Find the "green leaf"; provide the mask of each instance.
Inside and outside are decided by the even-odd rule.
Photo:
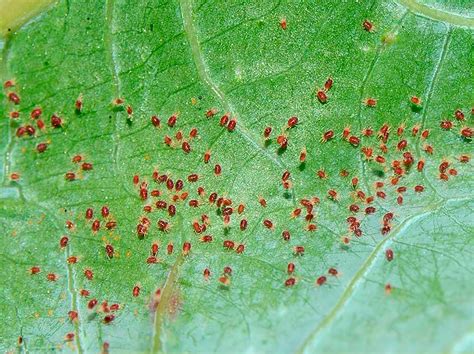
[[[110,0],[106,2],[61,1],[3,41],[1,80],[15,79],[15,87],[3,88],[0,107],[1,157],[0,219],[1,251],[0,350],[41,352],[55,350],[99,353],[107,342],[112,352],[472,352],[474,337],[473,287],[474,182],[472,161],[461,163],[461,155],[473,156],[472,140],[461,136],[461,127],[472,127],[474,95],[474,9],[470,1],[368,1],[352,2],[190,1],[131,2]],[[16,137],[18,127],[38,123],[29,116],[34,107],[42,107],[45,130],[37,129],[33,136]],[[232,200],[233,213],[225,226],[222,209],[209,202],[211,192]],[[310,233],[302,199],[319,198],[312,211],[317,230]],[[185,184],[179,192],[153,180],[153,171]],[[314,96],[329,76],[335,80],[324,105]],[[154,205],[159,199],[177,205],[174,218]],[[218,123],[225,112],[238,121],[232,133]],[[192,226],[205,213],[210,221],[206,231],[198,235]],[[384,123],[390,128],[384,154],[377,136]],[[137,238],[137,226],[145,216],[151,221],[144,239]],[[397,185],[393,185],[393,161],[401,161],[403,172]],[[354,215],[360,222],[361,237],[348,228],[347,218]],[[357,147],[342,138],[343,129],[350,126],[351,134],[361,139]],[[242,254],[222,247],[226,239],[246,246]],[[369,203],[357,196],[357,190],[373,197],[374,214],[365,215]],[[153,242],[159,243],[158,264],[147,264]],[[78,154],[94,168],[86,171],[71,159]],[[382,234],[383,216],[393,212],[389,233]],[[192,149],[186,154],[175,136],[179,130]],[[118,311],[104,313],[102,302],[121,305]],[[54,113],[62,118],[62,127],[53,128],[49,119]],[[288,148],[278,150],[277,136],[288,136]],[[440,177],[439,165],[448,160],[447,181]],[[291,172],[289,190],[282,187],[282,173]],[[413,157],[412,167],[404,165],[402,153],[409,151]],[[148,200],[140,199],[140,183],[147,182]],[[161,118],[161,128],[154,127],[149,118],[154,114]],[[361,147],[373,148],[373,158],[367,161]],[[15,91],[22,101],[16,106],[7,95]],[[175,127],[167,126],[168,116],[179,114]],[[292,115],[300,119],[294,128],[285,128]],[[159,219],[170,223],[166,233],[157,226]],[[335,137],[323,143],[322,135],[332,129]],[[173,196],[188,192],[187,200],[173,202]],[[454,122],[451,130],[439,127],[442,120]],[[274,130],[266,141],[262,131],[270,125]],[[81,112],[74,108],[77,97],[84,99]],[[94,208],[93,220],[85,219],[86,208]],[[369,108],[363,100],[375,97],[377,105]],[[375,27],[367,32],[362,25],[367,18]],[[193,245],[188,255],[182,252],[184,241]],[[286,273],[289,261],[296,265],[293,276]],[[418,108],[409,101],[412,95],[422,99]],[[374,128],[373,136],[362,136],[363,128]],[[102,222],[97,233],[91,229],[94,219]],[[455,110],[464,112],[464,122],[454,118]],[[300,151],[307,149],[306,163],[300,164]],[[212,235],[213,243],[200,242],[202,235]],[[68,311],[78,312],[78,320],[70,322]],[[295,246],[305,246],[304,255],[295,255]],[[405,151],[396,150],[402,139],[408,142]],[[198,182],[187,182],[189,174],[199,174]],[[248,229],[240,231],[240,220],[248,219]],[[223,167],[220,177],[213,173],[216,163]],[[100,209],[106,204],[111,214],[104,218]],[[348,210],[351,203],[360,206],[358,214]],[[117,221],[117,227],[107,230],[106,221]],[[39,154],[37,144],[47,143],[47,150]],[[208,149],[212,155],[207,165],[202,159]],[[230,274],[220,281],[226,266],[233,268]],[[295,286],[284,286],[290,276],[296,279]],[[20,111],[19,119],[8,118],[11,111]],[[113,257],[109,257],[104,246],[113,245]],[[198,128],[198,137],[189,138],[191,128]],[[292,235],[288,242],[281,237],[284,229]],[[329,189],[338,192],[335,201],[328,197]],[[119,97],[126,101],[118,107],[111,102]],[[70,242],[60,248],[60,239],[66,235]],[[219,110],[214,117],[205,117],[209,109]],[[417,171],[417,162],[425,160],[423,172]],[[73,182],[65,178],[66,172],[76,173]],[[172,147],[163,143],[166,135],[173,139]],[[291,217],[297,207],[303,209],[300,217]],[[92,298],[99,302],[92,310],[87,307]],[[386,250],[393,250],[393,261],[387,261]],[[85,269],[93,270],[93,280],[86,278]],[[207,281],[202,273],[207,267],[212,273]],[[318,286],[316,280],[324,275],[328,281]],[[66,262],[71,255],[79,258],[76,264]],[[167,254],[168,243],[174,243],[174,253]],[[328,274],[329,267],[337,269],[338,277]],[[385,156],[385,163],[375,162],[376,155]],[[240,203],[246,205],[242,215],[236,211]],[[41,268],[39,274],[31,275],[33,265]],[[103,321],[112,312],[115,317],[109,324]],[[57,281],[46,280],[49,273],[57,275]],[[426,153],[426,143],[434,148],[433,154]],[[144,205],[152,205],[152,213],[144,212]],[[133,296],[134,286],[140,286],[139,296]],[[399,137],[396,130],[403,125],[406,129]],[[191,199],[199,200],[196,208],[189,205]],[[352,178],[358,176],[358,186],[352,187]],[[326,172],[327,178],[318,178],[319,170]],[[81,296],[81,289],[88,289],[90,296]],[[415,186],[424,186],[424,192],[416,193]],[[68,333],[75,335],[71,342],[64,339]],[[162,196],[151,196],[155,188]],[[279,24],[286,18],[286,30]],[[428,128],[428,138],[420,136]]]

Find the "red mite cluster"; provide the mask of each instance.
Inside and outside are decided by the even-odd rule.
[[[251,225],[249,215],[260,213],[267,207],[267,201],[263,196],[255,195],[259,210],[253,210],[243,203],[232,199],[228,195],[204,188],[204,177],[194,172],[179,176],[156,169],[147,173],[131,175],[129,181],[142,207],[133,231],[136,242],[149,250],[143,262],[151,267],[161,261],[160,257],[177,257],[184,262],[195,250],[212,243],[218,243],[223,258],[253,252],[245,241],[250,233],[264,232],[269,238],[274,237],[286,247],[288,256],[293,258],[282,271],[282,286],[293,288],[301,278],[295,275],[298,269],[295,262],[303,259],[306,250],[304,245],[290,246],[291,234],[287,225],[281,225],[269,216],[262,217],[260,222]],[[363,222],[368,218],[378,218],[380,222],[379,237],[388,237],[396,224],[396,212],[380,208],[378,201],[389,200],[402,206],[406,195],[418,196],[425,192],[425,186],[410,184],[408,176],[412,174],[424,174],[426,164],[436,164],[438,181],[444,182],[456,177],[459,166],[471,162],[468,154],[450,158],[436,156],[435,147],[428,142],[432,131],[420,125],[411,126],[383,124],[377,128],[365,127],[360,131],[347,125],[342,131],[330,130],[321,132],[320,144],[323,148],[335,143],[346,144],[354,149],[369,168],[383,171],[386,176],[375,182],[371,188],[361,185],[359,177],[344,170],[339,171],[339,177],[346,181],[347,189],[328,188],[322,196],[311,195],[300,199],[288,216],[289,222],[301,220],[300,233],[314,233],[318,231],[318,210],[323,203],[342,206],[347,213],[342,222],[346,230],[341,237],[341,247],[348,247],[352,239],[364,236]],[[68,122],[57,113],[45,116],[41,107],[35,107],[27,117],[16,108],[22,103],[13,80],[4,82],[4,89],[11,106],[10,118],[18,139],[37,139],[36,153],[46,155],[54,148],[54,143],[45,139],[48,133],[56,129],[63,129]],[[198,144],[204,144],[196,127],[184,131],[179,129],[180,118],[178,113],[173,113],[164,121],[157,115],[150,116],[151,129],[168,129],[162,140],[165,148],[175,149],[186,155],[192,153]],[[107,205],[87,208],[80,213],[81,224],[94,237],[100,232],[112,232],[121,225]],[[95,298],[88,289],[79,289],[78,293],[88,310],[96,312],[104,324],[111,324],[124,306]],[[264,148],[273,139],[283,153],[292,141],[290,133],[306,122],[292,115],[282,127],[265,127],[263,132]],[[474,113],[457,109],[449,119],[441,119],[438,132],[449,133],[456,128],[458,143],[465,143],[472,139],[472,128],[468,126],[468,117]],[[172,241],[163,244],[158,240],[147,241],[151,234],[164,236],[171,233],[186,209],[199,211],[200,216],[190,220],[184,219],[178,222],[185,231],[187,241],[179,242],[178,253]],[[80,154],[71,157],[71,166],[63,173],[67,182],[80,181],[83,174],[95,172],[92,163]],[[236,118],[229,113],[219,114],[219,109],[211,108],[205,114],[206,124],[216,124],[229,134],[239,133]],[[212,156],[211,150],[207,149],[202,158],[202,163],[210,168],[212,175],[205,177],[217,180],[228,171],[225,162],[211,162]],[[330,102],[329,95],[336,81],[329,75],[322,87],[316,90],[315,104],[324,106]],[[99,250],[107,262],[114,262],[120,255],[120,242],[103,242]],[[239,277],[229,264],[215,274],[219,288],[230,288],[232,276]],[[277,183],[286,192],[292,189],[300,172],[284,169]],[[319,287],[334,281],[341,273],[333,266],[314,277],[314,284]],[[112,109],[121,108],[131,120],[134,114],[132,106],[126,104],[124,99],[118,97],[112,101]],[[322,168],[314,172],[314,178],[330,183],[335,179],[331,172]],[[294,159],[299,166],[315,158],[303,147]],[[156,310],[162,296],[162,289],[154,290],[150,302],[150,309]],[[59,250],[69,250],[72,237],[68,234],[59,237]],[[143,295],[142,286],[137,281],[130,289],[131,301]],[[74,103],[75,114],[81,115],[84,110],[84,99],[81,93]],[[87,267],[80,271],[86,282],[93,282],[95,278],[94,270]],[[214,271],[207,267],[202,270],[203,281],[207,283],[212,281]],[[217,227],[224,228],[229,236],[223,239],[210,232]],[[415,95],[407,99],[411,105],[422,109],[422,100]],[[70,310],[67,315],[71,322],[81,321],[78,310]],[[66,261],[70,267],[80,262],[79,256],[67,254]],[[378,102],[376,98],[368,97],[361,103],[374,109]],[[375,32],[375,27],[368,19],[361,25],[366,32]],[[396,260],[394,251],[388,247],[385,251],[386,262]],[[55,282],[60,278],[54,273],[47,273],[45,277],[48,282]],[[80,225],[67,219],[65,228],[71,231]],[[20,173],[14,171],[9,178],[15,183],[20,183]],[[28,269],[32,276],[40,274],[41,268],[36,265]],[[65,335],[65,341],[74,341],[74,332]],[[281,29],[287,30],[286,19],[280,19]],[[389,294],[393,287],[387,284],[384,290]],[[271,136],[276,131],[282,131],[279,135]],[[421,157],[417,149],[421,145]]]

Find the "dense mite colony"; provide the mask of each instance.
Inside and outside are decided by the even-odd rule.
[[[188,116],[170,112],[165,115],[150,114],[145,123],[161,146],[178,161],[185,161],[177,171],[161,170],[157,164],[129,176],[126,183],[135,198],[129,205],[139,205],[138,209],[127,208],[127,215],[113,215],[118,211],[102,203],[89,205],[65,222],[65,232],[55,236],[55,246],[63,255],[68,267],[76,267],[83,286],[88,287],[104,280],[99,268],[89,266],[89,258],[71,254],[80,232],[97,241],[97,257],[111,265],[135,255],[127,248],[121,238],[129,237],[121,226],[133,218],[133,252],[139,252],[142,267],[179,265],[204,252],[214,253],[229,263],[239,257],[243,262],[265,249],[267,243],[274,245],[272,258],[280,264],[281,287],[292,288],[304,285],[304,262],[312,253],[316,242],[310,233],[327,233],[317,226],[325,208],[338,210],[339,219],[334,222],[341,249],[345,249],[366,233],[375,231],[365,226],[371,218],[378,222],[375,232],[380,239],[389,237],[396,226],[406,199],[411,203],[422,198],[430,188],[423,183],[434,175],[440,184],[448,182],[467,170],[462,166],[470,163],[471,156],[466,153],[456,156],[437,155],[435,146],[429,141],[432,133],[443,134],[455,144],[468,144],[473,136],[472,119],[473,109],[457,108],[450,117],[443,117],[428,129],[422,124],[414,125],[372,122],[360,130],[350,126],[336,128],[336,124],[322,128],[315,126],[310,117],[287,116],[274,126],[264,125],[261,149],[277,148],[269,154],[286,154],[285,158],[293,162],[273,176],[265,176],[268,184],[274,187],[272,194],[263,195],[251,185],[241,196],[250,195],[245,201],[239,200],[220,188],[227,177],[243,173],[225,159],[218,145],[206,145],[206,127],[186,124]],[[17,140],[34,141],[29,150],[38,160],[59,154],[55,142],[57,134],[47,135],[53,131],[67,130],[70,117],[35,105],[26,115],[21,109],[22,100],[14,80],[8,80],[3,86],[11,109],[9,115]],[[103,324],[112,325],[124,307],[120,304],[112,303],[87,289],[77,289],[81,301]],[[231,112],[221,112],[216,108],[208,108],[199,122],[217,128],[231,140],[245,129]],[[215,284],[219,290],[229,289],[238,277],[242,268],[229,264],[222,269],[207,264],[198,270],[206,285]],[[82,183],[95,173],[95,167],[85,154],[77,153],[72,155],[62,171],[63,183]],[[319,152],[332,157],[339,147],[350,150],[360,158],[366,169],[379,177],[372,184],[368,183],[368,173],[362,174],[357,166],[345,166],[341,171],[333,168],[346,161],[320,162]],[[331,74],[318,77],[314,99],[318,109],[324,110],[332,104],[337,84]],[[137,279],[126,288],[131,302],[148,298],[150,311],[156,311],[162,295],[162,289],[151,289],[141,285]],[[310,283],[317,287],[331,286],[342,273],[337,268],[318,269]],[[45,265],[28,265],[27,272],[52,285],[62,278]],[[126,114],[130,124],[140,124],[138,113],[122,98],[114,98],[110,109]],[[285,220],[272,215],[275,205],[289,195],[295,198]],[[88,112],[87,95],[79,94],[71,106],[77,118]],[[353,103],[375,111],[384,105],[374,97],[367,97],[363,101]],[[92,317],[71,309],[66,316],[73,323]],[[421,97],[406,97],[412,111],[423,110]],[[301,141],[301,130],[309,126],[317,131],[314,139]],[[297,196],[294,189],[304,184],[319,195]],[[367,19],[362,22],[362,30],[368,36],[376,30],[373,23]],[[386,262],[396,262],[395,251],[387,247],[384,252]],[[21,172],[10,172],[10,183],[22,183]],[[281,30],[290,32],[286,19],[282,18],[279,23]],[[65,341],[74,341],[73,332],[65,334]],[[384,290],[389,294],[393,287],[387,283]],[[235,150],[237,160],[242,157]]]

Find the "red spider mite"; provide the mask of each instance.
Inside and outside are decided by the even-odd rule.
[[[108,244],[106,245],[105,246],[105,251],[107,255],[109,258],[113,258],[114,254],[114,249],[112,245]]]
[[[228,124],[229,118],[229,114],[227,114],[223,115],[220,119],[219,124],[222,126],[226,126]]]
[[[328,77],[324,85],[324,89],[326,92],[330,90],[332,87],[334,82],[332,78],[330,77]]]
[[[169,255],[173,253],[173,249],[174,249],[173,243],[169,242],[171,243],[168,243],[167,248],[167,254]]]
[[[64,341],[67,342],[72,342],[74,340],[75,336],[75,334],[70,332],[71,333],[67,333],[64,337]]]
[[[284,30],[288,29],[287,28],[287,22],[286,18],[282,18],[280,21],[280,27]]]
[[[456,176],[458,173],[456,169],[452,168],[448,170],[449,175],[454,176]]]
[[[452,129],[453,125],[453,123],[451,121],[447,120],[443,121],[440,122],[440,127],[445,130],[449,130]]]
[[[448,181],[449,177],[446,173],[440,173],[439,175],[439,179],[444,181]]]
[[[51,273],[47,274],[47,280],[53,282],[57,281],[58,280],[58,276],[54,273]]]
[[[454,117],[458,120],[462,121],[465,120],[465,116],[462,110],[461,109],[457,109],[454,113]]]
[[[157,252],[158,254],[159,247],[158,242],[157,244],[156,242],[151,245],[150,253],[152,256],[156,256]]]
[[[384,288],[385,290],[385,292],[388,296],[391,293],[392,289],[392,288],[391,284],[387,283]]]
[[[354,146],[358,146],[360,142],[360,139],[358,137],[354,136],[350,136],[348,140],[349,143]]]
[[[63,236],[60,240],[60,246],[61,248],[65,248],[68,244],[69,238],[67,236]]]
[[[207,118],[211,118],[212,117],[218,113],[218,110],[216,108],[212,108],[208,110],[205,115]]]
[[[138,297],[140,294],[140,289],[141,291],[140,284],[139,286],[138,284],[133,287],[132,292],[133,297]]]
[[[85,289],[81,289],[79,293],[80,295],[80,296],[84,297],[88,297],[90,294],[90,292],[89,291]]]
[[[363,101],[367,107],[375,107],[377,104],[377,100],[374,98],[367,98]]]
[[[408,143],[406,140],[401,140],[397,145],[397,150],[402,151],[400,150],[404,150],[407,147]]]
[[[51,124],[54,128],[58,128],[61,127],[62,123],[62,119],[56,115],[54,113],[51,117],[50,122],[51,120]]]
[[[265,139],[268,139],[269,138],[272,131],[272,127],[266,127],[264,130],[263,134]]]
[[[167,203],[165,201],[159,200],[161,201],[157,201],[156,204],[155,203],[157,209],[166,209],[167,207]]]
[[[160,119],[155,115],[154,114],[151,118],[151,122],[153,126],[158,127],[160,127],[161,123]]]
[[[197,233],[199,234],[203,232],[203,231],[200,225],[197,221],[194,221],[192,224],[193,230]]]
[[[20,114],[18,111],[14,111],[10,112],[10,117],[11,119],[15,119],[19,118]]]
[[[397,203],[398,205],[402,205],[403,203],[403,196],[401,195],[400,194],[397,198]]]
[[[164,142],[167,146],[171,146],[172,144],[172,140],[167,134],[164,138]]]
[[[175,184],[175,190],[177,191],[181,191],[184,187],[184,182],[180,179],[178,179]]]
[[[473,134],[473,132],[472,128],[468,127],[462,127],[460,131],[460,135],[465,138],[468,139],[472,138]]]
[[[208,280],[211,274],[210,270],[207,268],[205,268],[203,272],[203,277],[204,275],[205,280]]]
[[[405,125],[403,122],[397,129],[397,135],[400,136],[402,135],[405,129]]]
[[[108,207],[107,206],[103,206],[101,209],[101,213],[104,218],[107,218],[109,216],[110,212]]]
[[[295,267],[294,263],[288,263],[287,268],[287,270],[288,274],[292,274],[294,272],[295,268]]]
[[[288,230],[284,230],[282,233],[282,236],[283,240],[288,241],[289,241],[291,236],[289,231]]]
[[[288,138],[284,135],[279,135],[277,138],[277,142],[280,146],[281,149],[286,149],[288,145]]]
[[[294,250],[295,255],[303,255],[305,250],[304,246],[296,246],[295,245]]]
[[[338,198],[338,194],[335,190],[331,189],[330,191],[329,189],[327,193],[329,198],[333,200],[337,200]]]
[[[36,123],[38,128],[38,129],[43,130],[45,128],[45,124],[43,120],[39,119],[38,119]]]
[[[155,264],[159,262],[160,261],[156,258],[158,257],[153,256],[149,256],[148,258],[147,256],[146,263],[149,264]]]
[[[20,102],[20,98],[18,94],[14,92],[10,92],[9,94],[8,92],[8,97],[9,101],[10,101],[16,105],[18,105]]]
[[[244,252],[245,248],[245,245],[241,244],[238,247],[237,245],[236,252],[236,253],[240,254]]]
[[[370,137],[372,136],[374,132],[372,128],[367,128],[363,129],[361,133],[362,133],[362,135],[366,137]]]
[[[198,129],[196,128],[192,128],[189,134],[190,139],[196,138],[198,134]]]
[[[375,161],[382,164],[385,163],[386,159],[383,156],[379,155],[377,157],[376,155]]]
[[[413,105],[420,106],[422,102],[420,98],[416,96],[412,96],[410,99],[410,101]]]
[[[200,177],[196,174],[192,174],[187,177],[188,181],[194,183],[192,182],[197,182],[199,178]]]
[[[317,171],[317,175],[320,179],[324,179],[327,178],[327,175],[325,171],[323,170],[319,170]]]
[[[300,153],[299,159],[300,163],[304,163],[306,160],[307,155],[307,151],[306,148],[303,148]]]
[[[376,183],[374,184],[376,189],[382,188],[384,186],[384,182],[380,181],[376,181],[378,182],[374,182]]]
[[[246,219],[242,219],[240,222],[240,230],[242,231],[246,230],[248,223]]]
[[[107,315],[106,315],[103,320],[103,321],[105,324],[109,324],[111,322],[115,319],[115,315],[111,314]]]
[[[174,127],[177,121],[177,114],[173,114],[173,115],[169,117],[167,123],[169,127]]]
[[[434,150],[432,146],[427,144],[426,143],[423,147],[423,150],[427,153],[431,155],[432,153],[433,155]]]
[[[225,266],[227,267],[224,267],[223,271],[224,275],[232,275],[232,268],[229,266]]]
[[[75,109],[77,113],[80,113],[82,111],[83,107],[83,96],[81,93],[76,100],[75,103]]]
[[[112,230],[113,229],[117,226],[117,222],[115,221],[108,221],[105,225],[105,226],[108,230]]]
[[[360,209],[360,207],[359,206],[355,204],[352,204],[349,206],[349,210],[354,213],[357,213]]]
[[[316,93],[316,96],[320,103],[324,104],[327,103],[327,99],[328,99],[326,92],[320,89],[318,89]]]
[[[65,175],[65,179],[69,181],[74,181],[76,177],[75,173],[71,172],[67,172]]]
[[[233,241],[229,240],[225,240],[223,243],[223,247],[229,249],[234,249],[235,245],[235,243]]]
[[[234,131],[236,127],[237,123],[237,120],[234,118],[230,120],[227,126],[227,130],[230,132]]]
[[[181,131],[179,131],[175,134],[175,138],[179,141],[183,139],[183,135]]]
[[[133,108],[129,105],[127,105],[126,110],[129,117],[133,115]]]
[[[313,232],[317,230],[317,225],[313,223],[306,225],[305,229],[310,232]]]
[[[422,139],[427,139],[429,135],[430,131],[426,129],[422,131],[421,136]]]
[[[201,242],[208,243],[212,242],[213,241],[213,237],[210,235],[205,235],[200,238]]]
[[[296,279],[292,277],[291,277],[287,279],[286,278],[285,285],[286,287],[290,287],[295,285],[296,283]]]
[[[271,220],[267,219],[266,219],[263,221],[263,225],[268,229],[273,229],[273,225],[274,226]]]
[[[418,161],[417,165],[417,169],[420,173],[423,169],[425,164],[425,161],[422,159]]]
[[[259,202],[262,207],[266,207],[267,205],[267,204],[266,200],[262,197],[257,198],[259,199]]]
[[[287,124],[287,128],[291,128],[295,127],[298,123],[298,118],[295,116],[293,116],[289,118]]]
[[[327,280],[326,276],[321,276],[317,278],[316,283],[319,286],[323,285],[326,281]]]
[[[391,249],[387,249],[385,253],[387,261],[392,261],[394,257],[394,254],[392,250]]]
[[[190,144],[188,142],[184,141],[182,144],[182,150],[186,153],[190,153],[191,149]]]
[[[191,243],[189,242],[184,242],[183,245],[183,255],[185,255],[189,254],[189,253],[191,249]]]
[[[352,187],[355,188],[357,187],[359,181],[357,177],[353,177],[351,181]]]
[[[421,126],[417,124],[413,126],[412,131],[412,136],[416,136],[418,134],[420,127]]]
[[[377,195],[378,198],[385,199],[386,197],[386,193],[382,191],[377,191],[376,195]]]
[[[239,205],[237,209],[238,214],[242,214],[243,213],[245,209],[245,205],[243,204],[239,204]]]
[[[164,232],[166,232],[170,229],[170,225],[167,221],[163,220],[159,220],[157,224],[159,229]]]
[[[72,221],[68,220],[66,220],[65,224],[66,228],[71,229],[72,229],[76,226],[75,225]]]
[[[298,208],[294,209],[291,213],[290,217],[292,218],[296,218],[300,216],[302,211],[302,209],[301,208]]]
[[[339,274],[337,270],[338,269],[333,268],[329,268],[328,270],[328,274],[332,275],[333,276],[337,276]]]
[[[34,266],[30,268],[30,273],[33,275],[40,273],[40,267],[36,266]]]
[[[362,25],[364,29],[368,32],[373,32],[375,28],[374,27],[374,26],[370,20],[366,19],[364,20]]]
[[[418,193],[420,193],[424,191],[424,186],[420,185],[417,185],[414,187],[414,191]]]
[[[92,280],[94,275],[92,271],[93,270],[87,269],[84,270],[84,275],[88,280]]]
[[[365,209],[365,214],[368,215],[375,213],[376,209],[375,207],[370,206]]]
[[[401,186],[397,188],[397,192],[399,193],[403,193],[407,191],[407,188],[405,186]]]
[[[442,161],[440,165],[439,166],[439,172],[445,172],[449,166],[449,162],[447,161]]]
[[[222,172],[222,168],[220,164],[216,164],[214,167],[214,173],[216,176],[220,176]]]
[[[209,150],[207,151],[206,151],[203,158],[205,164],[206,162],[206,165],[209,161],[211,157],[211,151]]]
[[[68,312],[68,316],[71,322],[77,321],[78,317],[78,315],[77,311],[74,311],[72,310]]]
[[[93,165],[91,163],[86,162],[82,163],[81,168],[81,169],[85,171],[89,171],[93,169]]]
[[[174,188],[174,184],[173,180],[169,178],[169,179],[166,180],[166,186],[168,190],[172,190]]]
[[[4,88],[10,88],[14,86],[15,86],[15,81],[13,80],[6,80],[3,85]]]
[[[214,192],[210,194],[209,198],[209,202],[212,204],[216,202],[218,194],[217,196],[217,193]]]
[[[78,258],[75,256],[69,256],[67,259],[67,263],[70,264],[76,264],[78,262]]]
[[[48,146],[46,143],[41,143],[36,146],[36,151],[37,149],[38,153],[42,153],[46,151]]]

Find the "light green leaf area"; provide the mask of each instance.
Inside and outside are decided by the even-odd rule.
[[[15,87],[2,89],[0,109],[0,181],[0,284],[3,295],[0,300],[0,351],[42,352],[56,350],[98,353],[108,343],[111,352],[221,352],[263,353],[321,352],[472,353],[474,344],[474,218],[474,182],[471,140],[460,134],[473,128],[474,84],[474,12],[471,1],[268,1],[107,1],[61,1],[3,41],[1,80],[15,79]],[[223,208],[208,200],[213,193],[232,201],[233,213],[226,222]],[[180,192],[154,180],[153,171],[185,184]],[[218,123],[225,112],[238,120],[235,131],[229,131]],[[323,104],[315,96],[330,76],[334,81]],[[45,127],[42,131],[29,113],[40,106]],[[176,216],[156,207],[157,200],[176,205]],[[202,224],[202,214],[208,217],[207,229],[199,235],[192,227],[195,220]],[[156,264],[147,263],[153,242],[160,244]],[[361,138],[358,147],[343,139],[343,130],[349,127],[351,136]],[[18,127],[34,125],[35,134],[16,137]],[[94,168],[86,171],[71,159],[78,154]],[[361,234],[357,238],[346,218],[357,217]],[[144,239],[137,236],[137,224],[150,220]],[[390,129],[384,148],[378,134],[384,123]],[[312,222],[301,202],[304,198],[313,202]],[[382,234],[383,216],[393,212],[388,231]],[[54,113],[62,118],[62,127],[54,128],[49,120]],[[279,150],[279,135],[287,136],[288,148]],[[290,173],[288,189],[283,188],[282,175],[287,169]],[[142,181],[149,193],[145,201],[139,196]],[[75,112],[75,101],[82,93],[83,109]],[[298,125],[287,129],[288,118],[298,116]],[[177,112],[177,124],[170,128],[166,121]],[[331,129],[335,136],[324,143],[321,136]],[[365,18],[375,25],[372,31],[363,30]],[[9,93],[16,92],[22,101],[15,106]],[[160,128],[151,123],[152,114],[162,119]],[[223,248],[225,239],[235,242],[234,250]],[[79,319],[71,322],[67,312],[76,310]],[[409,102],[413,95],[421,99],[420,108]],[[452,121],[452,129],[441,129],[441,121]],[[192,244],[189,254],[182,253],[184,241]],[[105,251],[107,243],[115,248],[112,259]],[[92,220],[85,219],[86,208],[95,210]],[[262,132],[270,125],[273,131],[266,141]],[[376,107],[367,107],[366,98],[376,98]],[[123,106],[113,107],[112,100],[123,97]],[[204,234],[213,236],[210,244],[199,241]],[[306,163],[300,163],[300,151],[307,149]],[[169,222],[166,232],[158,227],[159,220]],[[374,150],[369,160],[362,151],[363,147]],[[111,210],[106,218],[100,214],[104,204]],[[295,255],[295,246],[304,246],[304,255]],[[60,239],[67,234],[68,246],[60,248]],[[198,182],[188,182],[189,174],[199,174]],[[292,276],[286,270],[290,261],[296,266]],[[92,231],[92,221],[100,220],[99,231]],[[36,150],[39,143],[48,144],[43,154]],[[67,172],[76,173],[74,182],[64,178]],[[372,137],[361,134],[366,127],[374,130]],[[465,120],[455,119],[454,111],[461,110]],[[190,153],[183,151],[182,142],[190,142]],[[242,219],[249,221],[246,231],[239,228]],[[208,164],[202,159],[209,149],[212,155]],[[292,235],[287,242],[281,236],[285,229]],[[394,180],[398,160],[402,176]],[[440,163],[449,162],[440,179]],[[105,225],[112,220],[118,225],[109,231]],[[386,250],[393,250],[393,261],[387,261]],[[220,177],[214,173],[216,163],[223,169]],[[83,272],[89,268],[94,274],[90,281]],[[93,309],[87,308],[92,298],[99,302]],[[426,162],[421,172],[416,169],[420,159]],[[71,255],[79,258],[76,264],[66,262]],[[232,267],[232,275],[223,275],[225,266]],[[213,108],[219,111],[212,118],[205,115]],[[297,207],[302,209],[300,217],[291,217]],[[198,128],[197,137],[190,138],[191,128]],[[174,243],[173,254],[167,254],[168,243]],[[31,275],[33,265],[41,268],[39,274]],[[173,139],[170,147],[164,143],[165,135]],[[329,190],[337,191],[337,199],[329,198]],[[236,209],[242,202],[246,208],[240,215]],[[12,111],[21,113],[18,119],[9,118]],[[337,268],[338,276],[328,274],[329,268]],[[56,274],[57,281],[48,281],[47,274]],[[324,275],[327,281],[319,286],[316,280]],[[138,296],[132,296],[135,285],[141,287]],[[359,207],[358,213],[348,209],[351,203]],[[407,141],[407,148],[398,149],[401,140]],[[242,253],[235,252],[239,244],[246,246]],[[414,162],[404,163],[408,151]],[[318,177],[317,171],[325,171],[326,178]],[[423,192],[415,192],[415,186],[424,186]],[[293,276],[294,286],[284,285]],[[130,118],[125,107],[134,109]],[[81,288],[91,293],[82,297]],[[286,30],[279,24],[285,18]],[[202,273],[211,270],[207,280]]]

